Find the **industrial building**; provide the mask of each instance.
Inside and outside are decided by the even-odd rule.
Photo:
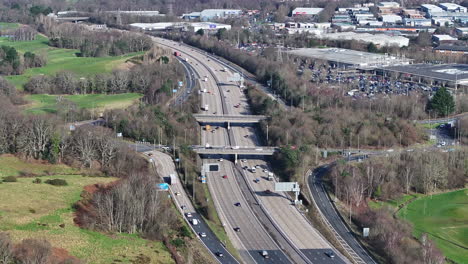
[[[339,40],[349,40],[362,41],[368,43],[372,43],[379,47],[388,46],[396,46],[401,47],[409,45],[409,39],[405,37],[397,36],[390,36],[382,34],[357,33],[352,32],[341,32],[337,33],[327,33],[317,36],[322,39]]]
[[[441,45],[433,49],[434,52],[439,53],[447,54],[460,55],[464,55],[468,54],[468,47],[466,46],[445,45],[444,45]]]
[[[301,48],[288,51],[288,53],[296,56],[305,57],[327,61],[339,68],[350,69],[364,69],[368,70],[391,65],[405,65],[410,63],[409,59],[373,53],[364,52],[347,49],[331,48]]]
[[[166,16],[158,11],[125,11],[120,10],[116,11],[104,11],[105,13],[116,14],[120,14],[138,16],[149,16],[147,17],[156,16]]]
[[[293,17],[298,16],[316,16],[324,9],[322,8],[309,8],[297,7],[299,8],[295,8],[292,12],[292,15]]]
[[[459,27],[455,29],[456,34],[460,36],[468,36],[468,28],[466,27]]]
[[[398,15],[390,14],[386,15],[381,15],[382,22],[389,24],[394,24],[402,22],[402,17]]]

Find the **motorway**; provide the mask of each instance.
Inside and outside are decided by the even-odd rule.
[[[289,263],[291,262],[257,219],[250,208],[243,196],[235,181],[230,162],[226,161],[221,164],[219,172],[208,173],[208,186],[212,195],[217,211],[233,244],[240,253],[242,258],[245,263],[263,263],[267,260],[260,255],[260,250],[267,250],[271,257],[267,263]],[[201,78],[201,87],[207,91],[201,93],[201,105],[209,104],[209,111],[204,112],[214,115],[218,115],[229,114],[230,102],[223,102],[225,98],[218,86],[218,81],[215,72],[221,73],[221,66],[208,64],[209,60],[204,56],[198,53],[191,52],[177,43],[155,38],[155,41],[163,45],[168,45],[182,51],[182,57],[188,60],[191,65],[198,73]],[[220,127],[213,132],[202,130],[202,145],[206,145],[206,143],[213,145],[231,145],[229,133],[227,129]],[[226,180],[221,177],[222,172],[229,176]],[[235,227],[240,227],[240,232],[233,231]],[[240,207],[233,205],[238,202],[242,203]],[[234,89],[234,87],[226,89],[227,94],[229,89]]]
[[[262,181],[254,186],[250,185],[263,207],[269,214],[282,235],[293,245],[302,261],[309,263],[343,263],[347,262],[318,232],[296,208],[284,194],[280,193],[273,195],[262,195],[266,188],[273,190],[274,182]],[[228,226],[227,231],[245,261],[252,262],[246,254],[242,254],[246,250],[250,252],[272,245],[271,241],[265,244],[265,239],[257,234],[257,230],[262,230],[262,225],[256,222],[247,224],[246,216],[255,219],[255,215],[251,211],[251,209],[242,207],[243,213],[237,212],[233,215],[231,205],[244,198],[235,181],[231,182],[227,179],[235,177],[232,171],[233,163],[225,160],[221,164],[221,170],[229,176],[224,180],[218,173],[212,172],[207,173],[207,182],[214,199],[217,210]],[[233,74],[217,62],[206,58],[206,56],[178,43],[156,39],[166,45],[168,44],[182,51],[182,57],[187,58],[203,80],[206,76],[207,81],[202,81],[202,87],[208,91],[201,93],[202,106],[208,104],[210,109],[203,114],[224,115],[249,115],[250,111],[247,99],[241,89],[229,81]],[[258,141],[255,137],[255,131],[253,127],[245,127],[231,126],[230,131],[223,127],[215,128],[211,131],[202,130],[202,144],[233,146],[241,145],[255,147]],[[261,160],[248,160],[249,165],[259,165],[267,167],[266,163]],[[231,233],[230,229],[237,226],[241,227],[241,232]],[[256,176],[247,173],[243,176],[248,178],[251,183]],[[325,253],[334,250],[335,258],[328,257]],[[256,262],[255,256],[260,254],[249,254]],[[224,184],[231,185],[229,190]],[[245,233],[241,225],[247,229]],[[264,231],[265,235],[269,237],[268,233]]]

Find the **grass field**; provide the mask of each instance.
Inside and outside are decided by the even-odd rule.
[[[131,263],[141,254],[151,258],[151,263],[173,263],[170,254],[162,243],[145,240],[133,235],[116,234],[108,235],[80,228],[74,225],[73,219],[74,215],[72,205],[79,200],[84,186],[97,183],[106,183],[116,180],[111,178],[84,177],[80,175],[41,176],[42,181],[57,178],[65,179],[69,185],[59,187],[46,184],[32,184],[32,178],[18,178],[18,182],[0,184],[0,231],[8,231],[16,242],[26,238],[45,238],[55,247],[66,249],[72,255],[84,260],[88,263],[104,264],[113,263]],[[2,176],[9,175],[18,175],[21,170],[27,168],[33,173],[40,174],[45,170],[59,172],[71,172],[76,171],[63,165],[59,166],[25,163],[11,156],[0,156],[0,172]],[[62,223],[65,227],[59,227]]]
[[[444,255],[457,263],[468,263],[468,189],[430,196],[421,197],[411,203],[405,208],[399,211],[398,216],[411,222],[414,226],[414,235],[419,238],[422,233],[427,233],[436,243],[438,247],[443,251]]]
[[[125,93],[123,94],[115,94],[111,95],[103,94],[74,95],[64,95],[63,97],[75,103],[82,108],[102,110],[121,108],[125,108],[135,103],[143,95],[136,93]],[[27,113],[35,114],[54,113],[57,111],[57,95],[36,94],[38,95],[29,95],[25,97],[27,100],[31,101],[31,104],[27,105],[25,109]]]
[[[38,54],[45,54],[47,58],[47,63],[44,67],[27,69],[23,75],[10,76],[4,77],[19,89],[27,82],[30,77],[41,74],[50,75],[63,70],[74,72],[77,76],[84,77],[100,73],[109,72],[117,66],[134,56],[144,54],[142,53],[130,53],[123,56],[94,58],[90,57],[78,57],[77,55],[78,50],[57,48],[48,46],[48,40],[46,36],[38,35],[35,41],[17,41],[19,42],[10,41],[7,37],[0,38],[0,45],[10,46],[16,48],[19,52],[24,53],[28,51]]]
[[[399,205],[403,204],[411,199],[423,196],[424,195],[420,194],[414,193],[416,194],[412,194],[404,195],[396,199],[385,201],[369,201],[368,206],[373,209],[378,209],[384,206],[388,206],[392,208],[397,209]]]

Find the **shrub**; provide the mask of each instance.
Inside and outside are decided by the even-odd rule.
[[[42,183],[42,180],[39,178],[37,178],[32,181],[32,182],[36,184],[38,184]]]
[[[66,186],[69,184],[65,181],[67,180],[59,179],[48,179],[50,180],[46,180],[45,183],[56,186]]]
[[[190,229],[186,226],[184,224],[181,228],[180,232],[183,237],[186,237],[190,238],[192,237],[192,233]]]
[[[171,244],[178,248],[184,246],[185,244],[184,240],[180,239],[181,238],[177,238],[173,240],[172,239]]]
[[[13,176],[8,176],[3,178],[3,182],[17,182],[17,177]]]

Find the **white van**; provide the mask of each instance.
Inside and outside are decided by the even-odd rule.
[[[192,225],[195,225],[193,226],[198,225],[199,222],[198,219],[192,219]]]

